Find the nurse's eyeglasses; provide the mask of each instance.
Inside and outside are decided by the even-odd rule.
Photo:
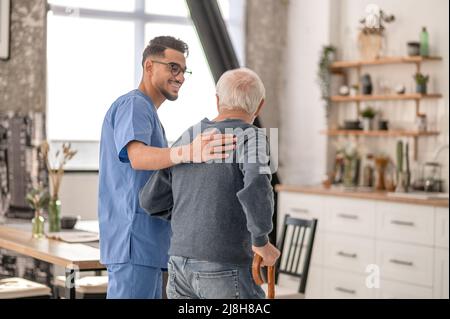
[[[179,75],[181,73],[183,73],[184,77],[187,77],[187,75],[191,75],[192,73],[193,72],[186,68],[184,70],[178,63],[172,62],[164,62],[155,60],[151,60],[152,62],[166,65],[170,68],[171,74],[175,77]]]

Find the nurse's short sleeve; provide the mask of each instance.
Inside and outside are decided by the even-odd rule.
[[[152,132],[154,125],[153,110],[151,110],[151,105],[143,99],[138,97],[134,97],[126,100],[123,104],[118,107],[114,120],[114,138],[116,150],[120,161],[125,163],[129,162],[127,147],[128,143],[132,141],[139,141],[147,145],[150,145]]]

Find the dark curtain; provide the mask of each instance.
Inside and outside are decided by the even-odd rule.
[[[191,17],[199,37],[214,79],[216,83],[222,74],[228,70],[234,69],[240,67],[239,63],[218,5],[217,0],[186,0],[189,8]],[[276,243],[277,207],[277,193],[274,191],[275,204],[275,208],[273,220],[274,228],[270,236],[271,243]],[[272,176],[272,187],[279,183],[278,176],[275,172]],[[257,117],[254,123],[257,127],[262,127]]]

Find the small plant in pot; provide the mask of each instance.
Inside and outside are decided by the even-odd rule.
[[[423,94],[427,94],[427,84],[429,80],[429,76],[421,73],[416,73],[414,76],[414,77],[416,84],[416,93]]]
[[[363,118],[363,130],[365,131],[369,131],[373,129],[373,120],[376,114],[376,112],[372,107],[368,106],[368,107],[364,109],[361,113],[361,117]]]

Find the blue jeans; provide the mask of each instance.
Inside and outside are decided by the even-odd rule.
[[[211,262],[176,256],[171,256],[169,261],[168,268],[169,275],[167,287],[167,295],[169,299],[265,299],[265,294],[261,287],[255,284],[251,272],[251,264],[247,265],[241,265]]]
[[[108,280],[107,299],[162,299],[162,272],[160,268],[157,268],[146,266],[129,263],[122,263],[120,264],[111,264],[107,265],[108,275]]]

